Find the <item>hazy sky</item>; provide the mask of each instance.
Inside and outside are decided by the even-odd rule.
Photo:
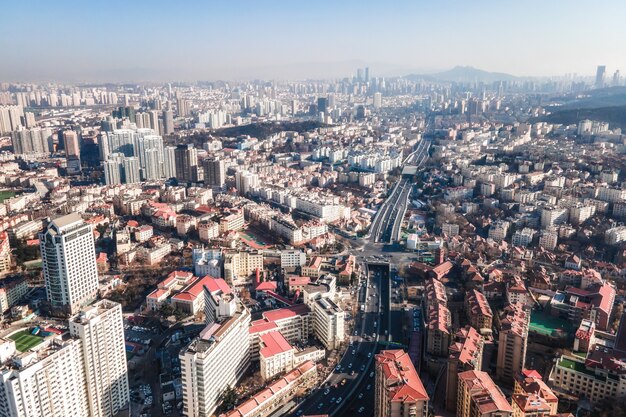
[[[626,74],[626,0],[408,0],[404,1],[302,0],[275,1],[269,0],[141,1],[137,0],[77,1],[54,0],[38,1],[18,0],[3,3],[0,29],[0,81],[73,81],[212,80],[216,79],[335,77],[351,75],[356,67],[368,65],[373,76],[444,70],[457,65],[468,65],[491,71],[506,72],[516,75],[561,75],[567,73],[593,75],[597,64],[606,64],[609,76],[618,67]]]

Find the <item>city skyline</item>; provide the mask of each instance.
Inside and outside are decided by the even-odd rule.
[[[356,67],[369,66],[377,76],[399,76],[415,73],[433,73],[461,65],[520,76],[557,76],[574,73],[592,77],[597,65],[606,65],[608,73],[626,67],[626,60],[614,52],[626,48],[626,28],[619,24],[620,10],[626,11],[626,6],[616,1],[603,1],[591,8],[582,1],[569,2],[567,8],[543,3],[508,5],[486,0],[469,5],[453,0],[434,4],[400,1],[384,7],[370,2],[295,4],[283,2],[253,2],[173,5],[161,2],[147,4],[111,2],[104,5],[94,4],[78,7],[71,0],[50,4],[37,2],[5,5],[6,16],[12,16],[0,31],[0,45],[5,52],[5,64],[0,71],[0,80],[12,82],[65,82],[184,81],[209,80],[337,78],[351,75]]]

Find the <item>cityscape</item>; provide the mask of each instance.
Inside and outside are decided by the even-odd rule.
[[[6,54],[0,79],[0,417],[355,417],[626,417],[626,77],[622,52],[626,49],[625,5],[605,0],[594,10],[576,0],[570,6],[530,4],[412,4],[344,3],[231,2],[170,4],[163,1],[82,5],[64,1],[6,5],[9,20],[0,39]],[[571,20],[586,15],[588,55],[577,44],[583,36]],[[473,25],[478,19],[493,20],[493,32]],[[445,34],[434,29],[443,17],[449,18]]]

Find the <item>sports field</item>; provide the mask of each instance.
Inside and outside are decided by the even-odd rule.
[[[20,351],[20,352],[24,352],[42,342],[43,338],[39,336],[31,335],[28,330],[24,330],[14,334],[9,337],[16,342],[16,349]]]
[[[563,319],[551,316],[544,312],[534,311],[531,314],[531,320],[529,328],[531,332],[533,331],[541,335],[555,337],[565,337],[573,331],[571,323]]]

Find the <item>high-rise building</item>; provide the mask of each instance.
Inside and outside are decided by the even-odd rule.
[[[456,417],[512,417],[512,408],[504,395],[500,389],[493,381],[488,373],[480,371],[466,371],[458,374],[458,382],[457,408]]]
[[[217,158],[208,158],[203,161],[204,173],[204,181],[205,185],[215,187],[223,187],[225,183],[226,178],[226,174],[225,165],[224,161]]]
[[[70,334],[82,340],[82,347],[87,389],[91,416],[113,416],[126,407],[129,401],[128,374],[121,304],[104,299],[84,308],[69,321]]]
[[[604,86],[605,82],[606,68],[607,67],[603,65],[599,65],[597,68],[596,76],[595,81],[595,86],[596,88],[600,88]]]
[[[31,129],[20,129],[11,133],[13,150],[16,155],[47,156],[53,151],[53,133],[51,128],[33,128]]]
[[[382,95],[380,92],[376,92],[373,97],[373,104],[374,108],[378,108],[377,109],[382,107]]]
[[[23,107],[18,105],[8,105],[6,106],[0,106],[0,133],[6,133],[11,132],[18,129],[22,124],[22,119],[24,115]]]
[[[58,307],[71,314],[75,314],[81,307],[95,298],[98,290],[98,280],[95,249],[92,226],[84,221],[78,213],[73,213],[53,220],[49,223],[45,231],[39,235],[47,299],[54,307]]]
[[[141,178],[144,180],[155,180],[163,177],[163,140],[161,136],[155,135],[153,129],[138,129],[136,141],[136,152],[135,156],[139,157],[141,173]]]
[[[408,354],[402,350],[384,350],[376,355],[375,372],[375,402],[374,417],[427,417],[429,397],[420,379]]]
[[[141,181],[140,174],[140,165],[139,158],[135,157],[126,157],[122,159],[123,177],[123,182],[127,184],[138,183]]]
[[[177,102],[178,117],[185,117],[189,115],[189,103],[187,100],[183,99],[178,99]]]
[[[105,184],[109,185],[113,185],[122,184],[122,167],[119,160],[113,157],[101,162],[104,169],[104,174]]]
[[[176,177],[176,164],[175,147],[171,146],[164,147],[163,164],[163,174],[164,178],[168,179]]]
[[[8,338],[0,340],[2,364],[0,368],[0,414],[4,417],[21,417],[42,416],[59,417],[68,416],[91,417],[111,417],[128,407],[129,397],[121,306],[109,300],[102,300],[81,311],[69,320],[70,334],[45,336],[36,353],[30,351],[20,352],[16,350],[15,342]]]
[[[245,195],[258,186],[258,175],[247,171],[240,171],[235,174],[236,184],[236,188],[240,195]]]
[[[79,142],[78,135],[75,131],[71,130],[64,130],[63,133],[63,137],[65,152],[67,158],[73,157],[80,158],[80,146]]]
[[[364,78],[364,82],[369,82],[369,67],[365,67]]]
[[[249,337],[250,313],[238,299],[234,299],[236,307],[233,311],[229,311],[227,316],[220,316],[213,312],[212,317],[221,317],[218,321],[208,323],[206,328],[185,348],[180,352],[183,393],[183,413],[189,417],[208,417],[212,415],[219,404],[221,395],[227,387],[234,388],[237,382],[244,374],[250,363],[250,341]],[[204,307],[214,305],[208,298]],[[235,297],[231,293],[228,297]]]
[[[449,354],[447,366],[446,385],[446,409],[451,412],[456,411],[458,386],[458,373],[473,370],[481,370],[483,358],[484,339],[472,326],[467,326],[458,331],[455,335],[455,341],[449,346]]]
[[[500,317],[499,324],[499,337],[497,361],[496,375],[497,379],[512,386],[515,378],[524,369],[527,345],[528,332],[530,316],[529,312],[524,310],[524,306],[519,303],[513,303],[506,306]]]
[[[167,135],[172,134],[174,131],[174,127],[173,112],[171,109],[167,109],[163,111],[163,116],[164,134]]]
[[[175,150],[175,159],[176,179],[182,182],[198,182],[197,174],[198,162],[197,151],[193,144],[187,144],[185,145],[178,145]]]
[[[321,112],[322,112],[325,114],[327,114],[328,108],[328,99],[325,97],[319,97],[317,100],[317,107],[318,113]]]

